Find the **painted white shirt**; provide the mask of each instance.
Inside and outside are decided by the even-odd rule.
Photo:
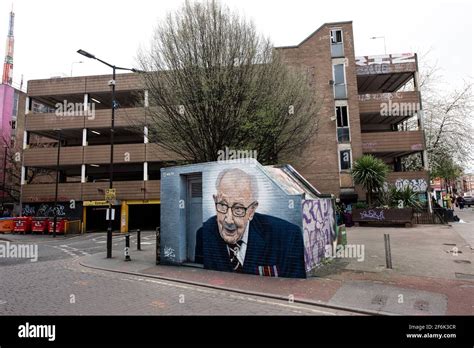
[[[247,224],[245,231],[241,240],[242,242],[242,244],[238,253],[237,252],[237,257],[241,265],[242,265],[243,267],[246,253],[248,239],[250,220]],[[228,246],[227,249],[230,257],[230,255],[231,251]]]

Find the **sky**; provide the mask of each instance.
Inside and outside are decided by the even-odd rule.
[[[253,20],[258,31],[272,40],[275,46],[297,45],[324,23],[342,21],[353,21],[354,38],[356,55],[384,55],[384,41],[387,53],[418,53],[421,67],[424,60],[438,65],[440,78],[444,81],[440,88],[459,88],[464,81],[474,78],[473,0],[391,0],[220,0],[226,5]],[[137,52],[140,47],[146,47],[151,40],[154,27],[169,12],[179,8],[185,0],[0,0],[0,40],[6,40],[8,28],[9,13],[13,4],[15,19],[14,85],[18,87],[23,76],[25,90],[28,80],[49,78],[55,76],[75,76],[111,73],[111,69],[94,60],[88,59],[76,53],[77,49],[83,49],[112,64],[128,68],[137,67]],[[5,48],[0,43],[0,56],[4,58]],[[474,172],[474,163],[468,167]],[[370,37],[384,37],[375,40]]]
[[[384,39],[369,39],[375,36],[384,36],[387,53],[417,52],[421,57],[428,52],[427,59],[438,64],[441,73],[449,86],[460,86],[464,78],[473,78],[473,5],[471,0],[439,1],[399,0],[395,1],[347,0],[330,1],[298,0],[223,0],[222,2],[254,21],[259,32],[271,38],[275,46],[294,45],[298,44],[323,24],[329,22],[353,20],[356,55],[367,55],[384,54]],[[141,47],[146,47],[152,36],[154,26],[169,12],[179,8],[184,1],[177,0],[14,0],[2,0],[0,4],[0,41],[6,39],[9,15],[13,3],[15,23],[14,84],[19,85],[23,74],[25,88],[28,80],[72,75],[107,74],[111,69],[95,61],[76,54],[77,49],[83,49],[110,63],[125,67],[136,67],[137,50]],[[3,58],[6,50],[0,44],[0,54]]]

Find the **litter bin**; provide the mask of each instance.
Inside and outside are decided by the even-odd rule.
[[[32,232],[35,233],[40,233],[45,234],[43,233],[48,232],[49,220],[48,218],[44,217],[36,217],[32,219]]]
[[[13,219],[15,224],[13,233],[23,233],[23,234],[31,232],[32,222],[32,218],[30,217],[17,217]]]
[[[56,233],[59,234],[65,234],[65,227],[66,223],[68,220],[64,218],[57,218],[56,227]],[[49,220],[49,232],[50,234],[53,233],[54,227],[54,219],[50,219],[52,220]]]
[[[15,224],[14,223],[14,219],[12,218],[0,218],[0,233],[11,233],[14,229]]]

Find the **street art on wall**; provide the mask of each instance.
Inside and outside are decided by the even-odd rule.
[[[252,274],[287,277],[305,277],[303,239],[300,227],[283,219],[257,212],[259,204],[257,180],[254,175],[248,173],[238,168],[223,169],[219,174],[215,186],[215,192],[204,199],[212,199],[215,209],[215,215],[208,219],[198,231],[196,235],[196,262],[203,263],[205,268],[222,271],[233,271]]]
[[[161,169],[161,228],[160,232],[161,254],[165,256],[162,261],[171,264],[194,263],[202,264],[206,269],[275,277],[305,278],[308,273],[319,264],[324,256],[327,243],[332,244],[337,239],[335,235],[335,218],[332,198],[321,194],[313,188],[290,166],[274,167],[265,167],[253,160],[249,163],[236,163],[232,161],[213,162],[166,168]],[[170,250],[174,251],[171,258]]]
[[[55,213],[55,203],[30,203],[28,204],[24,204],[22,210],[22,216],[45,217],[54,217]],[[56,208],[56,212],[57,216],[63,218],[67,218],[71,220],[82,219],[82,202],[75,202],[72,205],[71,202],[58,202]]]
[[[402,190],[406,188],[406,187],[410,187],[414,192],[426,192],[428,186],[427,182],[423,179],[414,179],[410,180],[406,179],[397,179],[395,183],[395,185],[398,190]]]
[[[334,241],[336,240],[335,229],[334,211],[331,199],[316,199],[314,200],[304,200],[302,212],[303,216],[303,230],[305,250],[305,265],[307,272],[319,264],[325,256],[328,244],[332,248]]]

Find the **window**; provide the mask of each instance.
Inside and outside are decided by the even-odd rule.
[[[333,64],[334,86],[334,95],[335,99],[346,99],[347,97],[346,87],[345,82],[345,77],[344,64],[335,64],[334,66]]]
[[[340,169],[343,170],[347,170],[351,169],[351,157],[350,150],[344,150],[340,151]]]
[[[331,44],[335,44],[342,43],[342,30],[340,29],[333,29],[335,30],[331,30]]]
[[[342,64],[338,64],[334,65],[334,81],[336,85],[345,84],[344,67],[344,65]]]
[[[347,106],[337,106],[336,109],[337,123],[337,127],[348,127],[348,121],[347,110]]]
[[[350,141],[350,135],[348,119],[347,106],[336,106],[337,131],[338,142],[341,143]]]
[[[343,37],[342,30],[340,29],[334,29],[330,30],[330,39],[331,53],[331,57],[342,57],[344,56]]]
[[[11,125],[11,129],[14,130],[16,129],[16,122],[17,121],[14,120],[10,121]]]

